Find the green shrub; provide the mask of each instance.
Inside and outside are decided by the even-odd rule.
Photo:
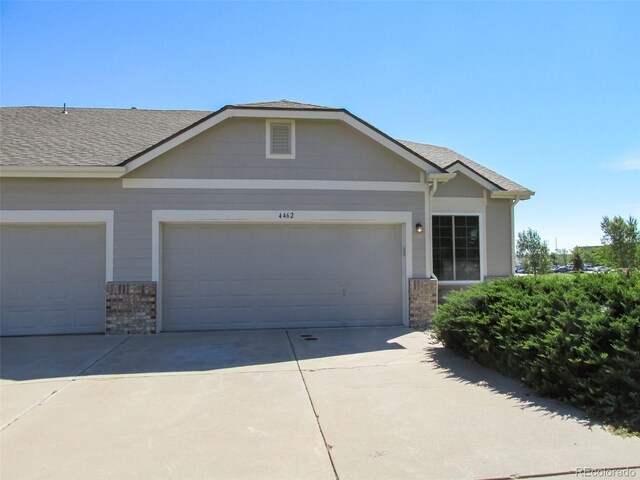
[[[516,277],[483,283],[468,289],[449,294],[433,319],[434,331],[445,346],[479,362],[520,380],[538,392],[584,409],[590,416],[633,431],[640,432],[640,273],[629,277],[615,274],[596,275],[575,274],[537,277]]]

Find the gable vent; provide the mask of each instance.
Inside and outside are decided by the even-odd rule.
[[[271,154],[282,154],[287,155],[291,154],[291,137],[290,133],[291,127],[289,123],[271,123]]]
[[[295,158],[296,143],[295,126],[295,121],[286,119],[267,119],[266,124],[266,154],[267,158],[282,159],[291,159]]]

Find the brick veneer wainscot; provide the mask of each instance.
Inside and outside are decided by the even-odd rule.
[[[157,331],[156,305],[157,293],[157,284],[153,282],[108,282],[106,288],[106,334],[151,334]]]
[[[430,279],[423,278],[419,279],[409,279],[409,326],[415,329],[423,330],[429,327],[432,317],[437,310],[438,306],[438,283],[437,279]]]

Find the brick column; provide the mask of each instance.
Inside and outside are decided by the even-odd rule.
[[[106,288],[106,334],[145,334],[156,333],[156,294],[157,286],[155,282],[108,282]]]
[[[438,281],[434,279],[419,278],[421,279],[409,279],[409,319],[410,327],[420,330],[428,328],[432,317],[438,307]]]

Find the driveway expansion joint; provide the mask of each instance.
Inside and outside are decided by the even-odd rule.
[[[26,415],[27,414],[36,408],[46,403],[56,394],[70,385],[74,379],[69,379],[67,383],[63,385],[59,388],[51,392],[43,398],[43,399],[32,405],[14,418],[6,424],[0,427],[0,432],[4,431]]]
[[[396,364],[390,364],[386,363],[385,364],[363,365],[359,365],[351,367],[330,367],[310,368],[312,369],[300,367],[300,371],[310,373],[326,371],[357,370],[371,368],[379,368],[392,366],[396,366]],[[397,364],[397,365],[401,366],[403,364]]]
[[[82,375],[103,359],[119,347],[129,340],[130,340],[131,336],[126,336],[123,340],[112,347],[94,361],[80,372],[73,377],[76,378]]]
[[[319,420],[319,417],[307,386],[303,371],[300,367],[299,361],[292,341],[288,330],[285,331],[294,358],[309,401],[320,433],[332,468],[336,480],[340,480],[331,453],[332,445],[328,444],[323,430]]]
[[[81,375],[88,370],[118,347],[130,339],[130,337],[128,336],[108,350],[80,372],[73,376],[68,378],[63,386],[49,393],[41,400],[29,407],[6,424],[0,427],[0,432],[5,430],[36,408],[48,402],[51,398],[74,382],[78,380]]]

